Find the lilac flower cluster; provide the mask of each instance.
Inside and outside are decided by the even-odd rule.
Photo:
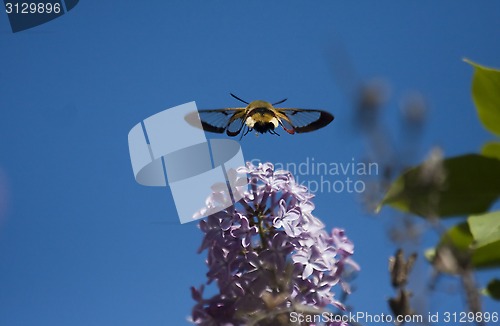
[[[331,233],[325,231],[323,223],[311,214],[315,206],[311,201],[312,197],[307,188],[295,182],[294,177],[287,171],[274,171],[273,165],[268,163],[257,166],[247,163],[246,167],[238,168],[237,173],[247,173],[249,185],[242,199],[235,205],[210,215],[198,225],[205,235],[199,251],[208,250],[207,263],[209,267],[207,283],[216,282],[219,292],[210,299],[203,299],[203,285],[198,289],[192,288],[192,295],[196,302],[191,319],[194,324],[202,325],[290,325],[289,316],[291,311],[300,311],[306,314],[322,313],[318,309],[331,305],[344,310],[342,303],[336,300],[331,289],[338,284],[348,293],[349,289],[341,277],[347,265],[359,269],[350,257],[353,253],[353,245],[341,229],[333,229]],[[229,196],[214,186],[214,192],[207,202],[208,211]],[[346,325],[330,321],[327,325]]]

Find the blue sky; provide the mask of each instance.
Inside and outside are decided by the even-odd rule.
[[[289,106],[325,109],[337,117],[330,126],[310,134],[276,137],[247,135],[241,143],[246,160],[302,163],[307,157],[324,162],[348,162],[365,158],[367,149],[357,130],[352,128],[352,100],[335,77],[336,57],[344,50],[360,79],[383,77],[391,84],[391,96],[384,119],[393,140],[398,140],[398,100],[413,89],[423,93],[430,109],[417,157],[420,161],[433,144],[441,146],[447,156],[477,151],[484,142],[492,138],[479,123],[470,96],[471,67],[461,61],[464,56],[485,65],[500,67],[500,3],[491,0],[478,4],[472,1],[362,2],[319,1],[314,3],[281,1],[266,2],[192,1],[121,2],[81,1],[71,12],[49,23],[13,35],[5,13],[0,13],[0,48],[3,56],[0,74],[0,188],[5,197],[0,202],[0,325],[184,325],[193,304],[188,287],[205,282],[205,256],[196,254],[202,236],[195,223],[179,225],[169,189],[139,186],[133,178],[127,143],[127,132],[139,121],[166,108],[196,100],[199,109],[240,105],[228,95],[230,91],[247,100],[262,99],[273,102],[287,97]],[[388,280],[386,259],[396,249],[387,238],[386,228],[393,214],[386,208],[378,218],[366,214],[355,194],[317,193],[315,213],[330,227],[343,227],[356,245],[355,257],[362,270],[355,282],[357,290],[348,301],[357,311],[388,313],[385,300],[393,293]],[[462,299],[453,292],[431,302],[431,311],[463,310]],[[486,310],[499,309],[491,301],[485,300]],[[429,273],[424,264],[418,272]],[[423,239],[431,244],[436,238]]]

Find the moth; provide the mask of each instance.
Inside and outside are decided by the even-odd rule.
[[[289,134],[310,132],[324,127],[334,120],[334,116],[326,111],[318,110],[294,108],[277,108],[273,106],[286,102],[287,98],[275,103],[259,100],[249,102],[245,101],[231,93],[232,97],[246,104],[246,107],[216,109],[208,110],[201,110],[188,114],[185,118],[188,123],[195,126],[199,126],[198,119],[198,113],[201,121],[201,126],[205,131],[217,133],[225,133],[229,136],[234,137],[241,133],[241,137],[252,131],[263,134],[268,132],[279,136],[276,130],[279,126]]]

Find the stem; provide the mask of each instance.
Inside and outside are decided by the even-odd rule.
[[[264,222],[263,215],[259,212],[257,212],[256,216],[258,220],[257,226],[262,246],[264,249],[267,248],[268,244],[267,244],[263,222]]]
[[[470,311],[475,314],[482,311],[481,303],[481,299],[477,288],[472,269],[470,267],[466,267],[462,272],[460,276],[464,289],[468,306]],[[485,325],[484,321],[476,321],[476,325],[481,326]]]

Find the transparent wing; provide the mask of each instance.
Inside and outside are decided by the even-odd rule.
[[[239,134],[243,128],[245,124],[246,109],[241,111],[237,112],[232,116],[231,117],[228,124],[226,132],[228,136],[235,136]]]
[[[334,116],[326,111],[319,110],[315,110],[292,108],[275,108],[276,112],[281,121],[283,127],[287,132],[292,133],[296,132],[300,133],[313,131],[321,128],[327,125],[334,120]]]
[[[197,112],[193,112],[187,115],[185,119],[188,123],[196,127],[200,127],[208,132],[221,133],[227,131],[228,135],[233,136],[237,135],[241,129],[244,121],[242,118],[245,114],[245,108],[226,108],[224,109],[204,110],[200,110]],[[201,120],[201,126],[199,125]]]

